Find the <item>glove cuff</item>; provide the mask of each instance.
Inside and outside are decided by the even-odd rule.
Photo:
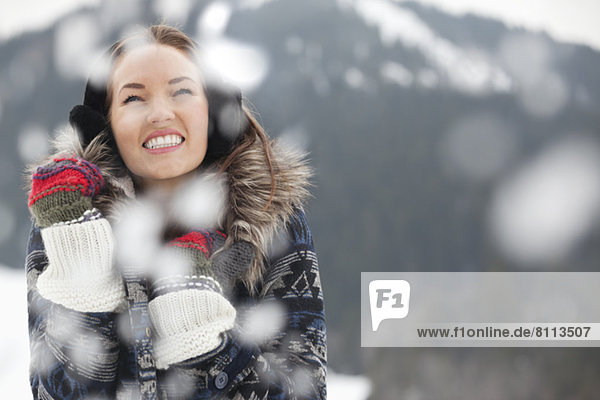
[[[221,334],[234,326],[236,314],[235,308],[219,293],[208,290],[183,290],[175,292],[171,292],[156,298],[149,303],[149,312],[156,336],[154,343],[154,351],[157,368],[164,369],[171,365],[209,352],[219,346],[222,339]]]
[[[81,312],[113,312],[122,308],[125,304],[125,293],[121,277],[115,273],[108,273],[101,276],[96,275],[87,279],[53,279],[47,275],[41,274],[38,279],[37,286],[40,295],[46,299],[70,309]]]
[[[207,290],[222,294],[223,292],[220,284],[212,276],[202,275],[173,275],[169,276],[163,277],[157,279],[151,284],[149,296],[151,300],[169,293],[185,290]]]
[[[40,275],[37,282],[37,287],[41,295],[47,299],[71,309],[86,312],[107,312],[116,310],[125,300],[125,292],[120,274],[113,267],[113,250],[114,246],[111,228],[107,220],[97,213],[85,213],[82,223],[68,223],[57,225],[42,229],[41,233],[48,259],[48,266]]]
[[[61,222],[75,222],[83,218],[85,213],[91,211],[93,207],[91,198],[87,197],[83,197],[79,194],[73,191],[58,191],[49,196],[43,197],[30,206],[32,212],[36,217],[37,224],[41,227],[48,227]]]

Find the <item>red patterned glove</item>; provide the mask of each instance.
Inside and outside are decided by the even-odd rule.
[[[55,158],[51,164],[44,166],[38,167],[33,176],[32,189],[29,198],[29,207],[37,222],[42,227],[47,227],[60,222],[67,222],[81,218],[86,210],[92,210],[92,198],[98,194],[104,183],[102,176],[97,166],[85,160],[75,157]]]

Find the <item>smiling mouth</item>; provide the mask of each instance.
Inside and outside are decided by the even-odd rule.
[[[163,148],[172,147],[176,146],[180,144],[184,141],[184,137],[177,135],[166,135],[162,136],[158,136],[151,139],[144,143],[143,142],[143,147],[150,150]]]

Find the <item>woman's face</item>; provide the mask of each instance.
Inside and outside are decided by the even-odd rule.
[[[117,60],[111,76],[111,92],[110,117],[111,125],[120,154],[127,167],[141,182],[144,187],[163,186],[173,187],[200,165],[206,153],[207,146],[208,104],[200,79],[200,72],[194,63],[182,52],[170,46],[149,44],[128,51]]]

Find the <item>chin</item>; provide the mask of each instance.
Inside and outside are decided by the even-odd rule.
[[[167,180],[185,178],[183,177],[189,176],[197,169],[195,168],[189,170],[173,171],[164,171],[164,170],[157,174],[153,174],[148,178],[155,180]]]
[[[186,175],[187,174],[181,173],[182,174],[175,173],[173,174],[163,174],[156,176],[154,176],[150,177],[150,179],[158,181],[164,181],[181,178],[182,177]]]

